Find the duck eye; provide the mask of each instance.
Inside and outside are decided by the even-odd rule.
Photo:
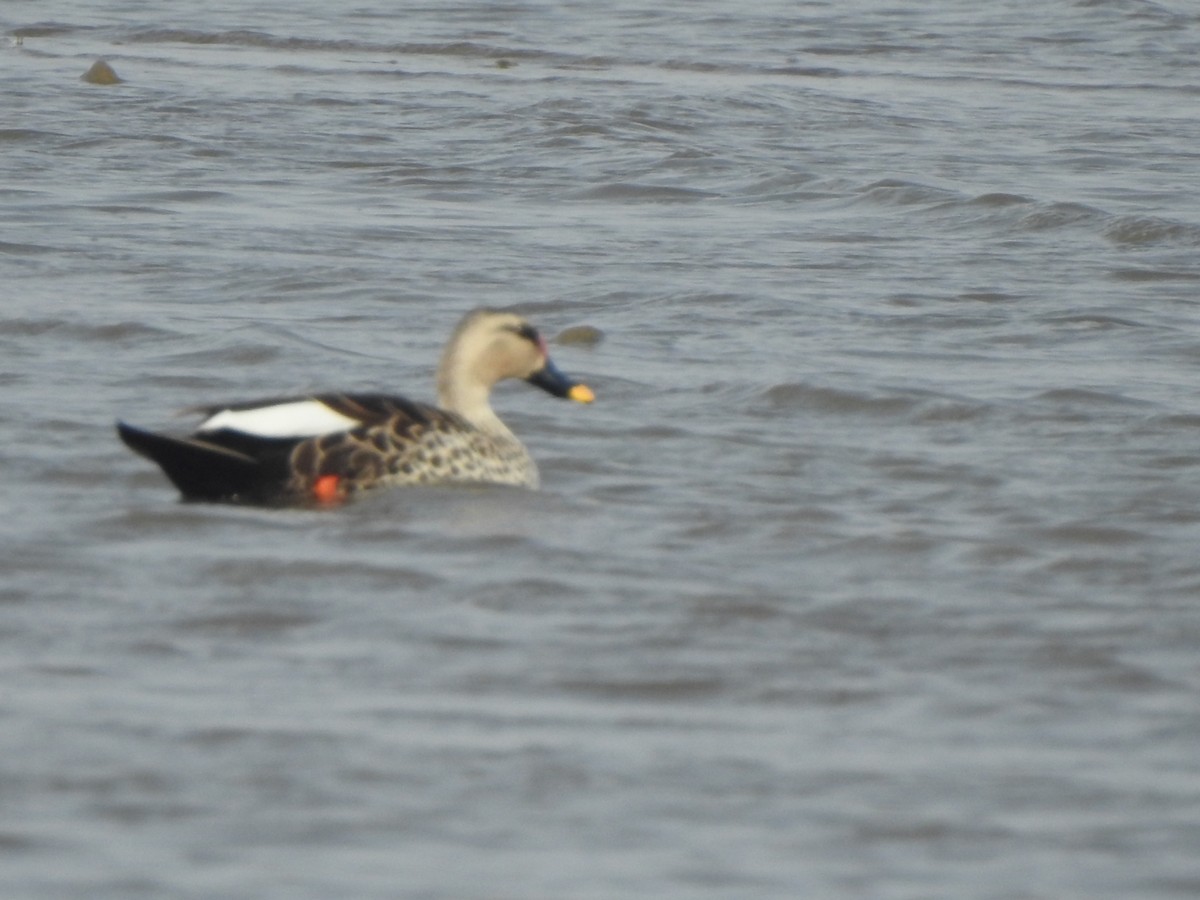
[[[526,323],[519,326],[515,326],[513,330],[516,334],[525,339],[538,346],[541,345],[540,335],[532,325]]]

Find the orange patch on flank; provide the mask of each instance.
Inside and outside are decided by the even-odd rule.
[[[341,499],[340,476],[330,474],[318,477],[312,488],[313,494],[318,501],[326,503],[335,502]]]

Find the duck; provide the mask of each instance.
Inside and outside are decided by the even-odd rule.
[[[323,393],[191,408],[203,418],[190,434],[176,435],[148,430],[117,420],[117,435],[130,450],[156,463],[185,500],[273,506],[339,504],[375,488],[462,483],[503,484],[535,489],[539,486],[539,471],[527,449],[492,409],[489,398],[494,385],[508,379],[524,380],[553,396],[587,404],[595,399],[590,387],[565,375],[551,360],[545,339],[524,317],[505,310],[479,308],[462,317],[442,352],[436,375],[437,406],[395,395],[368,393]]]

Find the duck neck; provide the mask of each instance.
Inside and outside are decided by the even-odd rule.
[[[460,415],[482,431],[501,436],[513,437],[512,433],[493,411],[489,401],[490,389],[485,382],[473,377],[473,373],[466,371],[452,357],[445,360],[439,369],[437,381],[437,392],[439,407]]]

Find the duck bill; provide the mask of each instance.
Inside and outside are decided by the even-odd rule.
[[[593,401],[594,395],[590,388],[569,378],[547,357],[542,369],[530,376],[526,381],[557,397],[569,399],[582,403],[589,403]]]

